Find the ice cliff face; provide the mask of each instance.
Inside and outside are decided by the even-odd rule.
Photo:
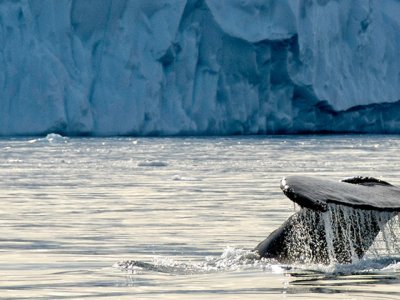
[[[50,132],[72,135],[112,135],[247,134],[317,132],[321,131],[400,132],[400,1],[396,0],[150,0],[5,0],[0,2],[0,135],[44,134]]]

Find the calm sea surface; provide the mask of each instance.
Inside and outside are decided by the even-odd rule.
[[[374,176],[400,186],[400,136],[297,136],[228,138],[67,138],[51,135],[40,138],[0,139],[0,299],[134,299],[151,298],[174,299],[281,299],[294,298],[311,299],[400,299],[400,254],[394,252],[372,257],[351,265],[285,265],[257,261],[249,251],[294,212],[293,204],[280,192],[279,183],[283,176],[293,174],[317,175],[334,179],[358,175]]]

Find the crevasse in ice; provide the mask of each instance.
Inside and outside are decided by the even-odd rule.
[[[70,135],[176,135],[293,133],[330,131],[343,132],[400,132],[400,30],[400,0],[359,0],[345,1],[323,0],[123,0],[45,0],[41,1],[6,0],[0,3],[0,135],[44,134],[54,132]]]

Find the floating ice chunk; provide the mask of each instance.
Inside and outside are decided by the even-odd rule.
[[[48,134],[45,138],[45,140],[49,141],[51,143],[55,143],[59,142],[64,143],[67,141],[67,138],[62,136],[58,134],[52,133]]]
[[[140,162],[136,165],[138,166],[143,167],[164,167],[168,166],[168,163],[161,161],[157,161],[146,160],[146,161]]]
[[[398,259],[397,261],[393,260],[392,259],[392,263],[382,269],[384,270],[388,270],[399,271],[400,269],[400,262]]]
[[[29,140],[28,143],[33,144],[39,142],[47,142],[52,144],[63,143],[67,143],[68,139],[67,137],[64,137],[58,134],[52,133],[48,134],[47,133],[46,137],[42,138]]]
[[[178,175],[174,175],[172,179],[172,180],[177,181],[198,181],[201,180],[193,177],[186,177]]]

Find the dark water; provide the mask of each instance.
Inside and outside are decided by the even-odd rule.
[[[396,136],[340,136],[217,138],[177,138],[65,139],[54,135],[41,139],[0,139],[0,174],[1,178],[0,211],[0,299],[105,299],[160,298],[167,299],[218,298],[241,299],[246,298],[385,299],[400,299],[400,255],[394,239],[388,253],[381,238],[364,260],[348,265],[284,265],[255,259],[250,250],[293,213],[293,205],[279,190],[280,178],[292,174],[318,175],[335,179],[357,175],[374,176],[400,186],[400,139]]]

